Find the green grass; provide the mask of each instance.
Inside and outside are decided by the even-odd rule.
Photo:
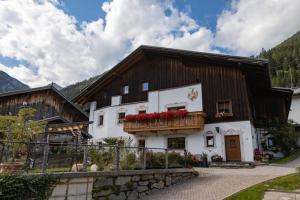
[[[228,200],[259,200],[263,199],[264,194],[266,190],[274,189],[277,190],[288,191],[292,191],[298,189],[300,189],[300,173],[295,173],[297,174],[292,174],[287,176],[281,177],[264,182],[253,186],[239,192],[225,199]]]
[[[276,160],[271,160],[270,163],[281,164],[285,164],[294,160],[298,158],[299,156],[300,158],[300,149],[296,149],[295,151],[288,156],[284,158]]]

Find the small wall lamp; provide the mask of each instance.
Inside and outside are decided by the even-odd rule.
[[[217,133],[220,133],[220,127],[215,127]]]

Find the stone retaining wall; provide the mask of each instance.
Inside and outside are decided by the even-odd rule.
[[[131,200],[138,199],[154,190],[158,190],[189,179],[196,175],[192,169],[166,169],[164,170],[138,170],[114,172],[101,172],[79,173],[75,173],[59,174],[62,178],[61,184],[57,185],[54,189],[50,200],[67,199],[87,199],[94,199],[107,200],[111,199],[126,200],[126,199]]]

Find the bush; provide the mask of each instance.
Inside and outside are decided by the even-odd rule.
[[[147,169],[160,169],[165,168],[165,153],[160,152],[156,152],[148,151],[146,154],[146,163]]]
[[[114,153],[113,149],[108,149],[108,151],[107,151],[104,149],[99,149],[93,148],[91,149],[89,155],[90,153],[91,161],[92,163],[97,165],[98,166],[98,170],[101,171],[105,169],[105,168],[108,169],[112,167],[115,163],[114,163],[116,159],[115,158],[115,151]]]
[[[131,170],[135,169],[136,163],[136,157],[135,153],[127,153],[129,154],[125,154],[127,155],[123,157],[120,161],[120,165],[122,170]]]
[[[166,156],[167,155],[163,152],[153,152],[151,151],[146,153],[146,164],[148,169],[158,169],[165,168]],[[179,153],[173,151],[173,152],[168,153],[168,167],[171,168],[179,168],[184,166],[184,155],[182,155]]]
[[[168,154],[168,162],[169,168],[174,168],[183,167],[184,163],[184,155],[183,157],[180,153],[174,152],[172,152]]]
[[[59,177],[52,175],[26,175],[6,174],[2,174],[0,177],[0,199],[15,200],[23,200],[36,199],[41,200],[48,199],[52,192],[56,184],[59,183]]]
[[[286,155],[288,155],[296,148],[296,144],[298,139],[298,136],[295,130],[294,123],[293,121],[288,121],[288,123],[285,119],[273,118],[275,119],[262,120],[258,122],[257,121],[257,126],[265,128],[268,133],[273,136],[275,142],[275,146],[270,149],[266,148],[266,144],[263,144],[265,150],[276,152],[280,151]]]

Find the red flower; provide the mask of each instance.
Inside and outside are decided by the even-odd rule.
[[[125,120],[126,121],[136,121],[136,115],[126,115]]]
[[[257,155],[261,155],[260,151],[257,147],[254,151],[254,154]]]
[[[192,155],[192,161],[194,161],[194,162],[198,160],[196,156],[194,155]]]
[[[137,120],[141,121],[145,121],[147,119],[147,115],[144,113],[139,114],[137,116]]]
[[[186,116],[188,113],[188,111],[184,109],[180,109],[182,110],[177,110],[175,115],[177,116],[175,117],[180,117],[181,118],[186,117]]]
[[[175,111],[170,111],[158,113],[157,112],[151,113],[144,113],[133,115],[126,115],[125,120],[128,121],[147,121],[163,119],[169,119],[178,118],[182,118],[187,116],[188,112],[187,110],[179,110]]]

